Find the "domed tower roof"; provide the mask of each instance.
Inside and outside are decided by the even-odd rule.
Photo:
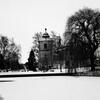
[[[45,38],[49,38],[50,37],[48,33],[47,32],[47,28],[45,28],[45,32],[42,37]]]

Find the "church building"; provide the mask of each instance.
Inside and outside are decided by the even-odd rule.
[[[47,34],[47,30],[45,27],[45,32],[42,36],[42,38],[38,41],[39,43],[39,65],[40,69],[43,69],[41,70],[45,69],[45,70],[50,68],[53,67],[53,39],[51,38],[50,37],[48,33]]]

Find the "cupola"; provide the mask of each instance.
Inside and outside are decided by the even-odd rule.
[[[47,32],[47,28],[45,28],[45,32],[42,37],[45,38],[49,38],[50,37],[48,33]]]

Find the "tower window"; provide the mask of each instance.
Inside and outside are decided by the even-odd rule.
[[[47,44],[44,44],[44,49],[47,49]]]

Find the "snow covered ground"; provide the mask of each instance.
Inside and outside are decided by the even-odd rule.
[[[37,71],[39,72],[27,71],[26,73],[25,70],[15,71],[12,72],[12,71],[5,72],[7,71],[3,72],[4,71],[0,72],[0,75],[8,75],[13,74],[11,75],[16,74],[38,74],[51,73],[67,73],[68,71],[68,69],[62,69],[62,71],[59,70],[61,69],[53,69],[46,72]],[[77,72],[85,72],[91,69],[81,68],[77,68]]]
[[[98,77],[78,77],[60,76],[49,76],[45,77],[31,77],[9,78],[1,78],[0,81],[0,100],[4,99],[2,100],[99,100],[100,98],[100,78]]]
[[[42,72],[40,71],[36,72],[30,71],[25,72],[24,70],[22,71],[15,71],[11,72],[13,71],[4,72],[0,72],[0,75],[8,75],[21,74],[38,74],[51,73],[65,73],[65,69],[62,69],[62,72],[60,72],[60,69],[56,69],[53,71]]]

